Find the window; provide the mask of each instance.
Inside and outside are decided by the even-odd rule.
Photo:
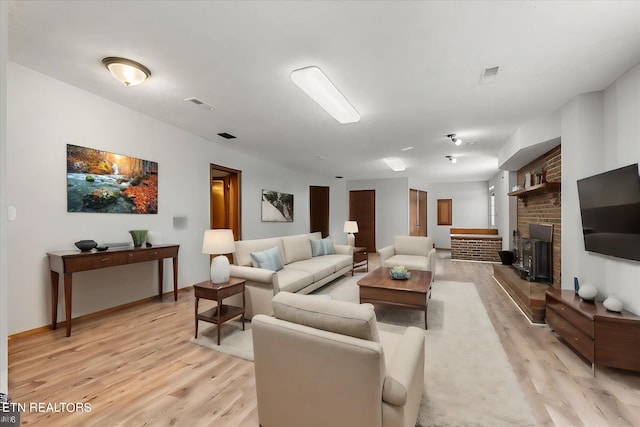
[[[438,210],[437,217],[438,225],[452,225],[452,199],[437,199],[437,212]]]

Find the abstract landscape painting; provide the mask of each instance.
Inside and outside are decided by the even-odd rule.
[[[158,163],[90,148],[67,144],[67,212],[119,213],[158,214]]]
[[[263,222],[293,222],[293,195],[290,194],[267,190],[262,190],[262,214],[261,218]]]

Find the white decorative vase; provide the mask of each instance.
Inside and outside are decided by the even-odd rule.
[[[623,308],[623,305],[621,301],[615,297],[614,296],[610,296],[604,300],[603,304],[606,309],[613,312],[621,312]]]
[[[211,281],[215,284],[219,284],[228,282],[230,277],[230,266],[229,261],[227,257],[223,255],[218,256],[214,257],[211,263],[211,268],[210,272],[211,276]]]
[[[595,298],[597,294],[597,290],[595,286],[589,284],[585,284],[579,287],[578,295],[584,300],[587,301],[593,301]]]

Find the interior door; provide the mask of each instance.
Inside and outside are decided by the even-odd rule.
[[[310,186],[309,189],[310,211],[310,232],[322,231],[322,238],[329,236],[329,194],[330,188],[325,186]]]
[[[410,189],[410,236],[427,236],[427,192],[413,189]]]
[[[235,241],[242,239],[241,232],[241,171],[217,165],[211,164],[210,167],[210,229],[232,229]],[[232,255],[228,253],[227,257],[232,261]]]
[[[367,248],[367,252],[376,252],[376,235],[375,231],[376,227],[375,204],[375,190],[358,190],[349,192],[349,220],[357,221],[359,230],[356,236],[355,245]]]

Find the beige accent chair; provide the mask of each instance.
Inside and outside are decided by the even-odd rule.
[[[315,296],[280,292],[272,300],[274,316],[255,315],[252,324],[259,422],[262,427],[373,427],[380,426],[415,427],[424,385],[424,331],[415,327],[408,327],[402,336],[378,331],[375,314],[372,304],[358,304],[321,298]]]
[[[378,249],[381,266],[391,268],[400,265],[404,265],[409,269],[435,272],[435,265],[436,251],[433,245],[433,241],[430,237],[414,236],[395,236],[393,245]]]

